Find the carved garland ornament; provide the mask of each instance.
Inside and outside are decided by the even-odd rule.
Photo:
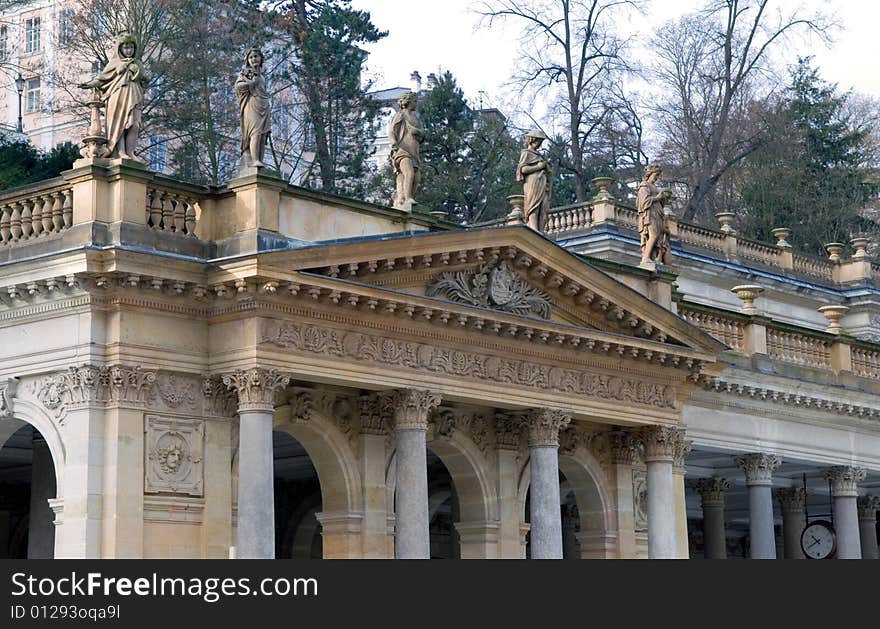
[[[465,304],[521,315],[549,319],[551,312],[549,296],[543,291],[528,284],[503,261],[496,264],[487,264],[474,271],[453,271],[442,273],[427,289],[426,294]]]
[[[675,388],[671,386],[569,369],[458,350],[451,350],[427,344],[403,341],[353,332],[342,332],[309,325],[267,323],[261,342],[285,348],[336,357],[348,358],[447,375],[562,392],[576,395],[638,404],[665,409],[675,409]]]

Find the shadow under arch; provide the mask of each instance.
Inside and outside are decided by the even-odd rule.
[[[0,420],[0,449],[15,432],[27,424],[37,429],[45,441],[51,454],[54,467],[56,486],[56,497],[63,497],[63,479],[66,460],[66,449],[56,421],[39,406],[28,400],[16,398],[13,407],[14,417]]]

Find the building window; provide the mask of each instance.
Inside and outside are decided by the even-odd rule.
[[[149,157],[150,169],[157,172],[164,172],[166,165],[167,150],[166,149],[166,141],[156,136],[150,136],[150,144]]]
[[[71,8],[66,8],[60,11],[59,22],[58,42],[60,46],[66,46],[72,41],[74,33],[74,10]]]
[[[7,61],[7,57],[8,27],[4,25],[5,26],[0,26],[0,62],[4,62]]]
[[[26,113],[33,113],[39,111],[40,107],[40,79],[38,78],[27,80],[26,93]]]
[[[41,17],[34,17],[26,20],[25,23],[25,53],[34,53],[40,51],[40,41]]]

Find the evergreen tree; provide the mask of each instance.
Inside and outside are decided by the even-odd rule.
[[[0,146],[0,190],[21,186],[30,183],[56,177],[63,171],[71,168],[74,161],[80,157],[78,147],[68,142],[58,146],[47,152],[40,151],[33,145],[27,142],[17,141],[1,141]]]
[[[746,160],[742,176],[741,193],[744,210],[740,226],[743,235],[766,241],[773,241],[771,230],[777,227],[791,227],[794,244],[824,256],[824,243],[846,242],[854,232],[869,231],[872,225],[858,214],[866,193],[866,142],[869,131],[856,125],[845,113],[847,95],[838,94],[835,86],[822,81],[808,59],[800,59],[791,72],[791,81],[784,99],[772,107],[768,117],[766,144]]]

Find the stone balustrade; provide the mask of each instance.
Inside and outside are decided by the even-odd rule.
[[[146,225],[155,230],[187,237],[194,237],[198,218],[201,213],[200,203],[201,199],[195,195],[168,185],[160,186],[153,185],[147,188],[146,219]]]
[[[0,194],[0,243],[7,245],[43,238],[59,234],[73,225],[73,194],[71,186],[60,178],[42,182],[37,186],[29,186],[13,190]]]

